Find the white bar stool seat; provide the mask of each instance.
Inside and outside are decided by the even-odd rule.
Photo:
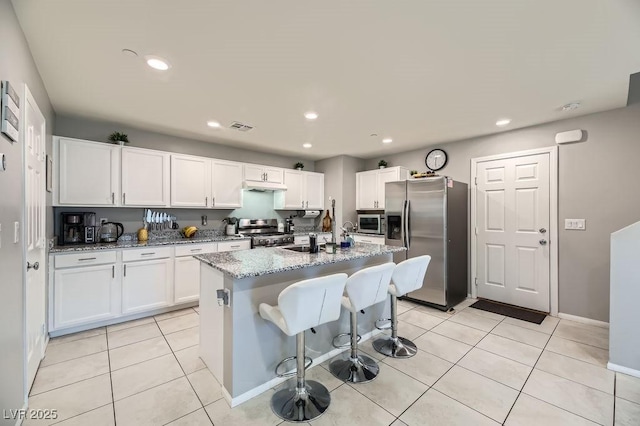
[[[367,356],[358,354],[357,313],[361,310],[381,302],[385,301],[393,272],[396,265],[392,262],[360,270],[349,277],[346,283],[346,289],[347,297],[342,297],[342,306],[350,311],[350,353],[348,357],[343,354],[337,356],[329,365],[329,369],[333,375],[341,380],[352,383],[361,383],[368,382],[376,378],[379,371],[379,367],[376,361]]]
[[[400,358],[408,358],[413,356],[417,351],[416,345],[408,339],[397,336],[397,298],[422,287],[425,275],[431,259],[430,255],[424,255],[417,257],[408,259],[398,264],[394,270],[389,288],[389,292],[391,296],[391,327],[392,333],[390,338],[377,339],[373,343],[374,349],[378,352],[391,357]]]
[[[287,335],[292,336],[296,335],[296,353],[297,375],[296,386],[278,390],[271,399],[271,407],[274,413],[284,420],[295,422],[305,422],[313,419],[323,414],[330,404],[330,394],[326,387],[315,381],[305,381],[305,331],[316,326],[339,319],[342,296],[347,278],[347,274],[341,273],[302,281],[289,286],[279,294],[277,306],[272,306],[262,302],[259,306],[259,313],[262,318],[273,323]]]

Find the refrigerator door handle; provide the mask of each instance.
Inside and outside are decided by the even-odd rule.
[[[410,235],[409,212],[409,200],[405,200],[404,206],[403,219],[404,228],[405,242],[405,246],[409,251],[410,247]]]

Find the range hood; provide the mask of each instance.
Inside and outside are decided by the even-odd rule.
[[[245,180],[243,183],[243,189],[254,191],[264,192],[269,191],[286,191],[287,189],[286,185],[278,183],[267,182],[263,181],[253,181]]]

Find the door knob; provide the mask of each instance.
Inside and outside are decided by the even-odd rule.
[[[539,231],[541,234],[544,234],[548,231],[544,228],[540,228]]]
[[[539,244],[543,246],[547,244],[547,241],[543,239],[541,239],[540,241],[539,239]]]
[[[39,268],[39,262],[36,262],[32,264],[28,262],[27,263],[27,270],[34,269],[34,270],[38,270]]]

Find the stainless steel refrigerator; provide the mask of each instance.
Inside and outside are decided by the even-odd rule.
[[[394,259],[397,263],[403,260],[427,254],[431,259],[422,288],[407,294],[405,298],[446,310],[456,305],[467,297],[468,282],[467,271],[468,185],[445,177],[435,177],[386,183],[385,194],[386,245],[406,246],[407,251],[398,253]]]

